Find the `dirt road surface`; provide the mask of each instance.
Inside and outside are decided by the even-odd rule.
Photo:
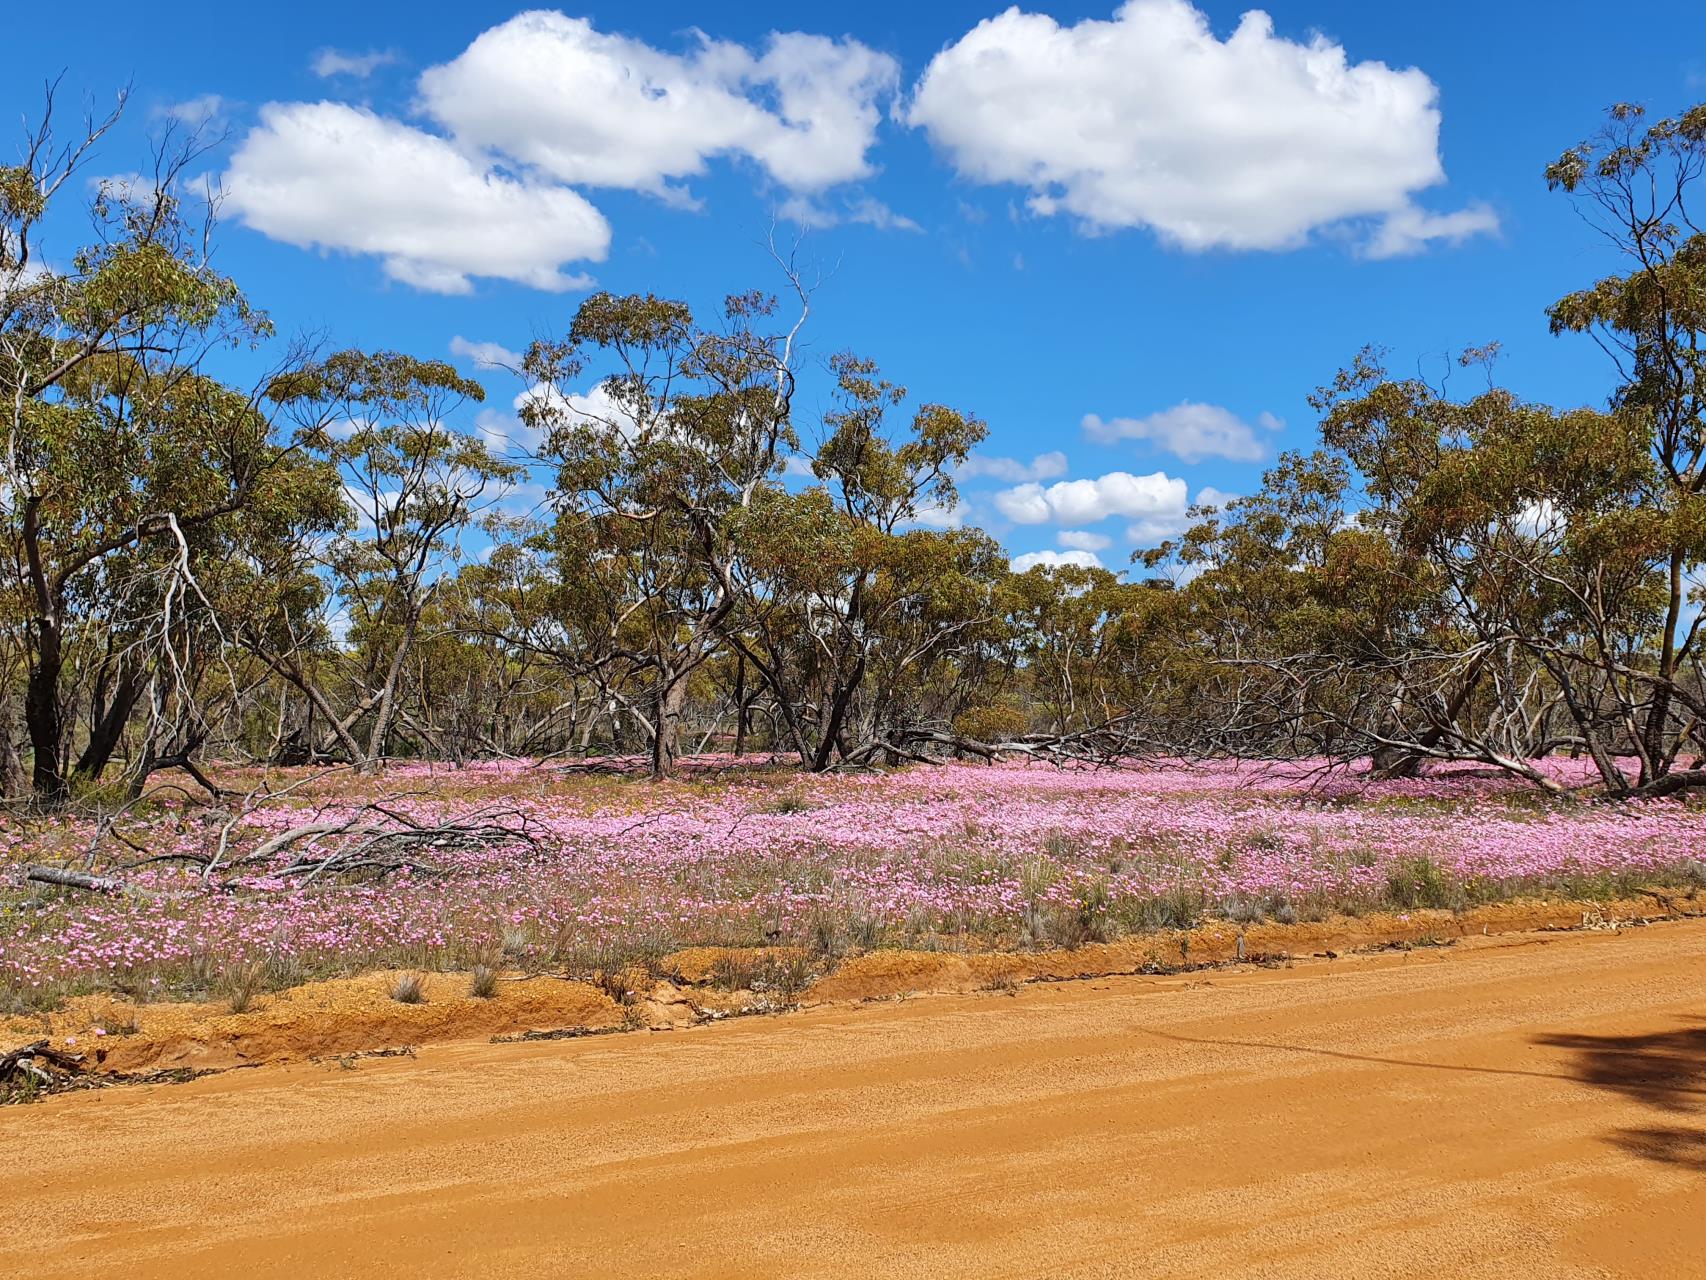
[[[186,1085],[80,1092],[0,1113],[0,1275],[81,1277],[770,1276],[1591,1277],[1706,1277],[1706,920],[1602,933],[1532,935],[1271,970],[1033,985],[1014,995],[936,996],[728,1022],[688,1031],[522,1044],[428,1046],[416,1057],[237,1071]]]

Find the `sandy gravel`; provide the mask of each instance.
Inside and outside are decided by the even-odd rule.
[[[1639,1277],[1706,1277],[1706,919],[1607,932],[1522,935],[1270,970],[1029,985],[1016,994],[941,995],[575,1042],[429,1045],[416,1057],[237,1071],[189,1084],[73,1094],[0,1112],[0,1273],[44,1277],[740,1276]]]

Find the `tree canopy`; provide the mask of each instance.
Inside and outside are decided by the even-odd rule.
[[[152,181],[98,186],[81,248],[42,259],[43,227],[64,224],[71,182],[112,122],[92,119],[67,146],[44,124],[0,176],[0,385],[7,423],[0,502],[7,570],[0,588],[0,768],[8,798],[53,808],[108,786],[134,795],[158,769],[179,768],[209,791],[208,756],[381,768],[389,759],[644,752],[660,777],[695,749],[767,750],[811,770],[872,767],[957,754],[1114,762],[1149,756],[1327,757],[1406,775],[1437,761],[1474,761],[1561,792],[1545,758],[1564,751],[1590,760],[1604,796],[1638,798],[1706,785],[1700,589],[1706,561],[1706,233],[1691,217],[1706,159],[1706,106],[1655,122],[1627,104],[1544,171],[1544,181],[1578,207],[1620,264],[1545,310],[1554,334],[1590,336],[1608,355],[1603,404],[1553,407],[1500,384],[1497,345],[1462,352],[1470,392],[1391,374],[1379,349],[1359,351],[1314,394],[1319,442],[1278,459],[1252,494],[1193,512],[1179,534],[1137,554],[1130,573],[1065,566],[1015,573],[994,538],[961,522],[957,478],[987,433],[976,413],[913,396],[868,358],[846,351],[822,363],[826,407],[808,414],[796,394],[816,295],[792,259],[777,254],[780,295],[738,291],[708,315],[665,295],[593,293],[526,349],[514,436],[467,421],[485,390],[444,362],[286,341],[212,259],[213,208],[184,190],[197,139],[161,148]],[[246,387],[230,377],[232,351],[265,359],[265,374]]]

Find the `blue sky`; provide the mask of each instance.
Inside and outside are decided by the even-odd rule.
[[[133,82],[133,106],[88,171],[120,174],[142,164],[148,134],[173,116],[209,115],[229,140],[205,162],[230,190],[218,259],[287,332],[316,331],[339,345],[387,346],[470,363],[473,343],[514,349],[566,325],[589,277],[600,288],[677,295],[707,314],[727,291],[780,284],[760,242],[775,214],[813,222],[802,252],[829,272],[816,298],[807,359],[849,348],[878,359],[889,378],[989,421],[985,461],[962,478],[966,511],[1016,554],[1076,552],[1120,569],[1133,547],[1177,525],[1178,494],[1247,492],[1276,451],[1313,442],[1307,394],[1366,342],[1388,346],[1396,370],[1444,371],[1446,352],[1498,339],[1501,377],[1526,395],[1563,404],[1603,401],[1611,370],[1590,343],[1547,335],[1543,307],[1615,265],[1540,171],[1621,99],[1667,114],[1706,96],[1706,6],[1661,0],[1633,23],[1609,3],[1372,5],[1341,0],[1285,0],[1268,6],[1269,26],[1218,0],[1043,6],[1002,16],[992,5],[584,5],[526,19],[514,5],[303,2],[281,7],[180,3],[171,11],[104,4],[64,8],[14,38],[0,104],[14,119],[37,112],[35,80],[63,72],[67,100]],[[522,385],[487,369],[491,411],[505,415]],[[807,429],[825,405],[823,377],[808,378],[798,406]]]

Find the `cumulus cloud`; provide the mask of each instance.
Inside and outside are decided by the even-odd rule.
[[[476,426],[494,448],[507,448],[527,454],[536,453],[548,429],[563,428],[612,429],[632,438],[639,430],[633,415],[611,395],[604,383],[594,384],[589,391],[564,393],[547,384],[535,383],[520,391],[512,401],[513,412],[491,409],[483,410],[476,419]],[[545,428],[530,426],[524,419],[525,412],[536,407],[542,409],[548,419]]]
[[[448,348],[452,355],[469,361],[479,368],[518,369],[522,362],[522,355],[495,342],[483,341],[470,341],[458,335],[452,338]]]
[[[1235,461],[1259,461],[1267,451],[1252,426],[1230,411],[1219,406],[1188,401],[1143,418],[1124,417],[1105,420],[1095,414],[1086,414],[1081,425],[1088,438],[1106,444],[1128,439],[1147,441],[1191,464],[1212,456]],[[1263,412],[1256,421],[1264,431],[1277,431],[1283,424],[1273,414]]]
[[[554,292],[588,286],[587,277],[563,271],[565,263],[604,258],[610,241],[610,227],[596,209],[574,190],[508,177],[474,161],[445,140],[356,107],[324,101],[262,107],[260,124],[239,144],[225,177],[228,206],[244,224],[274,239],[302,247],[381,256],[388,277],[424,290],[452,294],[470,292],[472,276],[507,280]]]
[[[1147,227],[1185,250],[1295,248],[1315,230],[1351,219],[1384,219],[1370,250],[1475,234],[1493,225],[1489,211],[1425,215],[1411,203],[1414,193],[1443,181],[1436,85],[1421,71],[1350,59],[1345,49],[1318,34],[1304,44],[1278,36],[1267,13],[1250,10],[1224,42],[1216,37],[1205,15],[1186,0],[1127,0],[1109,20],[1088,19],[1069,26],[1015,7],[984,21],[935,56],[916,87],[906,112],[965,179],[1028,188],[1030,212],[1043,217],[1065,211],[1094,229]]]
[[[1140,476],[1117,470],[1097,478],[1062,481],[1046,487],[1034,481],[1003,490],[993,496],[997,510],[1018,524],[1054,522],[1073,525],[1095,523],[1114,515],[1142,522],[1179,522],[1188,506],[1186,481],[1158,472]]]
[[[1103,564],[1093,552],[1084,550],[1061,552],[1050,550],[1041,550],[1020,555],[1011,559],[1010,564],[1012,572],[1021,573],[1039,565],[1053,568],[1068,565],[1086,568],[1103,568]]]
[[[603,260],[611,235],[604,218],[580,191],[600,187],[642,191],[679,206],[697,205],[684,183],[721,157],[756,165],[786,200],[821,225],[833,221],[917,231],[917,223],[868,194],[833,190],[875,173],[869,154],[899,78],[895,59],[848,38],[777,32],[755,49],[699,34],[682,54],[596,30],[587,20],[533,10],[485,31],[456,57],[419,75],[412,124],[336,102],[270,104],[240,146],[225,177],[235,213],[249,226],[287,244],[380,256],[390,278],[433,292],[466,293],[476,277],[503,279],[551,291],[588,286],[588,277],[563,270],[567,263]],[[346,53],[324,48],[311,64],[320,76],[363,77],[396,58],[391,52]]]
[[[310,64],[314,74],[322,78],[341,76],[364,78],[371,76],[380,67],[394,63],[399,59],[395,51],[370,51],[358,54],[341,52],[331,48],[325,48],[316,52]]]
[[[421,74],[420,106],[467,146],[495,150],[565,182],[666,194],[669,182],[700,174],[712,156],[742,156],[759,164],[779,185],[807,194],[870,175],[868,154],[881,118],[880,104],[894,92],[898,73],[896,61],[855,41],[798,33],[772,33],[761,53],[700,34],[690,52],[676,55],[632,38],[598,32],[589,21],[555,12],[526,12],[481,34],[458,58]]]
[[[110,199],[120,201],[140,200],[150,196],[155,189],[156,179],[139,172],[94,175],[87,179],[88,187]]]
[[[625,435],[634,435],[638,430],[638,425],[632,413],[609,393],[604,383],[597,383],[589,392],[564,394],[546,384],[534,384],[515,396],[514,407],[518,414],[534,405],[544,406],[555,426],[614,429]]]
[[[551,488],[541,480],[528,480],[511,484],[503,493],[497,504],[499,510],[507,515],[527,518],[543,513],[551,504]],[[482,559],[490,553],[489,549],[482,554]]]
[[[1008,457],[995,457],[973,454],[956,470],[956,477],[961,479],[985,477],[1008,483],[1053,479],[1065,475],[1068,467],[1067,455],[1059,451],[1050,451],[1036,456],[1028,463]]]
[[[541,432],[523,422],[516,414],[493,408],[484,408],[476,416],[474,427],[488,447],[500,454],[530,456],[536,453],[542,438]]]
[[[1176,516],[1152,518],[1136,521],[1126,527],[1126,540],[1139,547],[1148,547],[1174,537],[1183,532],[1187,525],[1186,517],[1182,513]]]
[[[911,523],[935,529],[957,529],[962,527],[970,515],[969,506],[962,501],[949,506],[931,503],[920,506],[915,513]]]
[[[1091,531],[1077,530],[1066,530],[1057,533],[1057,540],[1061,546],[1077,551],[1096,552],[1107,549],[1113,541],[1105,535]]]
[[[1205,486],[1199,490],[1192,505],[1200,508],[1218,510],[1224,509],[1230,502],[1238,500],[1241,495],[1223,491],[1211,486]]]
[[[14,289],[21,291],[28,289],[50,274],[53,270],[39,258],[33,257],[21,267],[14,265],[0,270],[0,304],[6,300],[10,291]]]
[[[1529,502],[1516,514],[1510,525],[1519,535],[1529,539],[1558,538],[1568,531],[1568,522],[1563,512],[1549,499],[1543,499],[1536,502]]]

